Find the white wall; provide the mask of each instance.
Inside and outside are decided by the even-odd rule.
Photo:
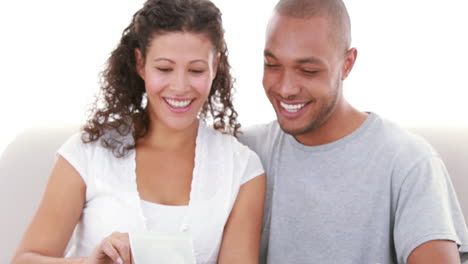
[[[376,112],[403,125],[449,125],[468,126],[468,82],[467,78],[468,46],[468,0],[437,1],[433,0],[345,0],[351,16],[353,28],[353,44],[358,50],[358,60],[350,77],[345,83],[345,94],[354,105],[363,110]],[[80,1],[52,0],[36,1],[32,0],[14,1],[0,1],[0,119],[2,123],[0,133],[0,154],[13,136],[28,127],[47,124],[70,123],[81,123],[86,119],[85,111],[98,89],[98,74],[110,53],[119,40],[121,32],[144,0],[84,0]],[[244,126],[268,121],[276,118],[263,92],[261,82],[263,63],[263,51],[264,31],[270,12],[276,1],[214,0],[224,14],[224,20],[231,61],[237,82],[236,106]]]

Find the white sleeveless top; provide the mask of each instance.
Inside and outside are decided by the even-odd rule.
[[[140,196],[137,190],[135,167],[135,150],[131,150],[124,158],[116,158],[109,149],[102,147],[100,141],[86,144],[82,143],[80,134],[75,134],[58,150],[58,154],[68,161],[80,174],[86,185],[86,199],[83,211],[70,243],[70,250],[66,253],[66,257],[87,257],[102,239],[114,232],[148,231],[152,225],[142,209]],[[221,243],[224,227],[234,204],[241,185],[255,177],[264,173],[260,160],[256,154],[248,148],[240,143],[232,136],[222,134],[208,127],[200,121],[196,140],[195,159],[189,203],[187,209],[187,223],[184,229],[191,234],[197,263],[216,263]],[[125,140],[133,140],[129,135]],[[172,219],[165,219],[162,221],[172,221]]]
[[[143,200],[141,200],[141,204],[143,213],[147,219],[147,228],[152,231],[159,232],[179,232],[184,231],[184,224],[187,219],[188,215],[188,206],[172,206],[159,204]]]

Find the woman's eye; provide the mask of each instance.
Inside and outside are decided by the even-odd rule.
[[[204,70],[190,69],[192,70],[188,70],[191,72],[196,74],[200,74],[204,72]]]
[[[173,70],[171,68],[167,68],[159,67],[156,69],[162,72],[169,72]]]

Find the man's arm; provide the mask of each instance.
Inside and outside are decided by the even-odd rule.
[[[460,264],[460,258],[457,244],[455,242],[446,240],[434,240],[422,244],[416,248],[411,253],[408,258],[408,264],[441,264],[439,263],[448,264]]]

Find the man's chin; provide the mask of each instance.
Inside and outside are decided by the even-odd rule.
[[[322,122],[318,122],[318,120],[310,120],[310,122],[305,124],[298,121],[301,121],[299,120],[288,120],[277,116],[277,119],[281,129],[286,133],[295,136],[306,134],[311,132],[318,128]]]
[[[281,129],[286,133],[295,136],[304,134],[310,131],[307,126],[301,125],[283,121],[278,121],[279,124]]]

